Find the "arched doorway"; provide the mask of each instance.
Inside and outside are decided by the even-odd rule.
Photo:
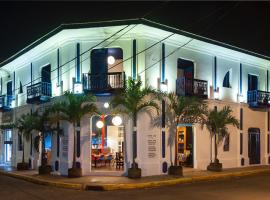
[[[260,164],[260,129],[258,128],[249,128],[248,131],[248,148],[249,164]]]
[[[90,132],[91,142],[90,146],[91,150],[91,172],[111,172],[116,175],[118,174],[120,175],[123,173],[124,169],[124,127],[122,123],[122,119],[120,116],[104,115],[99,116],[93,116],[90,121],[91,121]]]

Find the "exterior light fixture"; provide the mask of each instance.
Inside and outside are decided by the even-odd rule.
[[[112,56],[108,56],[107,60],[108,64],[112,65],[113,64],[115,63],[115,58]]]
[[[214,91],[214,99],[218,100],[219,98],[219,91],[215,90],[217,91]]]
[[[82,93],[82,83],[74,83],[74,93],[78,94]]]
[[[240,103],[244,102],[244,98],[243,95],[239,94],[241,95],[238,95],[238,100]]]
[[[107,102],[104,103],[104,108],[107,108],[105,109],[109,108],[109,103]]]
[[[166,83],[165,82],[161,82],[163,83],[160,83],[160,90],[164,92],[167,92],[168,88]]]
[[[118,126],[122,124],[122,118],[120,116],[117,116],[113,117],[112,121],[113,125]]]
[[[99,120],[99,122],[98,120],[96,124],[97,128],[101,128],[99,129],[103,128],[104,124],[103,122]]]
[[[15,101],[14,98],[11,102],[11,108],[15,108]]]
[[[61,91],[61,87],[58,85],[56,85],[55,90],[55,94],[56,96],[60,96]]]

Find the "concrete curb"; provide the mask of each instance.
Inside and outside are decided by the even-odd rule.
[[[42,179],[37,177],[33,177],[9,172],[0,171],[0,175],[3,175],[15,178],[42,185],[50,186],[69,189],[82,190],[94,190],[105,191],[120,190],[137,189],[152,188],[157,187],[174,185],[200,182],[227,179],[239,177],[249,176],[261,173],[269,173],[270,169],[256,169],[254,170],[249,170],[237,172],[229,172],[225,173],[200,176],[190,177],[184,177],[167,180],[156,181],[152,181],[141,183],[124,183],[102,184],[90,184],[74,183],[60,182]]]
[[[19,179],[23,180],[37,184],[49,186],[52,186],[62,188],[70,189],[81,190],[85,190],[85,186],[83,184],[77,183],[72,183],[60,182],[45,180],[40,178],[27,176],[25,175],[18,174],[10,172],[6,172],[0,171],[0,175],[3,175]]]

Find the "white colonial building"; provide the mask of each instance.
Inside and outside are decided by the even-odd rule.
[[[269,164],[269,108],[270,102],[269,81],[270,57],[262,55],[160,24],[143,19],[62,25],[44,36],[1,63],[0,74],[0,92],[1,124],[11,123],[23,113],[29,113],[54,101],[66,91],[94,93],[97,97],[97,104],[103,113],[101,116],[85,117],[77,130],[77,147],[76,158],[83,170],[84,175],[109,171],[116,175],[122,174],[130,165],[132,157],[132,130],[129,119],[122,115],[123,123],[109,114],[110,112],[106,105],[110,100],[115,90],[123,88],[127,77],[140,78],[144,85],[149,85],[157,89],[168,91],[175,91],[179,95],[194,95],[206,99],[211,109],[215,106],[219,109],[226,105],[230,105],[235,115],[240,121],[240,130],[229,126],[230,136],[224,140],[218,148],[219,158],[224,168],[249,166],[256,164]],[[165,174],[170,166],[170,156],[174,154],[174,147],[170,149],[169,140],[170,136],[166,125],[162,127],[154,127],[150,116],[146,113],[141,113],[138,118],[137,129],[137,161],[143,176]],[[178,139],[177,150],[180,158],[186,156],[186,166],[205,170],[211,159],[210,136],[206,129],[201,129],[199,125],[189,124],[181,124],[178,129]],[[45,145],[49,162],[53,167],[54,172],[63,175],[67,175],[67,169],[72,166],[73,132],[72,125],[62,121],[61,126],[64,131],[63,135],[47,133]],[[22,159],[21,137],[16,130],[6,129],[0,137],[0,163],[7,164],[14,166]],[[39,146],[37,146],[37,133],[33,133],[25,148],[25,156],[32,168],[37,169],[40,162]],[[127,156],[125,168],[120,158],[124,152]],[[122,143],[124,133],[127,138],[127,144]]]

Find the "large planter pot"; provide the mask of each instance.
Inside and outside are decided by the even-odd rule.
[[[29,163],[21,162],[23,163],[17,163],[17,170],[19,171],[24,170],[28,170],[29,168]]]
[[[173,165],[169,167],[169,175],[179,176],[183,176],[183,170],[182,166],[173,166]]]
[[[139,168],[131,167],[133,168],[129,168],[128,171],[128,178],[136,179],[137,178],[141,178],[141,169]]]
[[[69,168],[68,171],[68,177],[71,178],[75,178],[82,177],[82,169],[80,168],[75,167],[73,168]]]
[[[220,172],[222,171],[222,163],[217,162],[213,162],[211,163],[207,166],[207,170],[209,171]]]
[[[39,174],[42,175],[49,175],[51,173],[52,169],[53,168],[49,165],[41,165],[39,168]]]

